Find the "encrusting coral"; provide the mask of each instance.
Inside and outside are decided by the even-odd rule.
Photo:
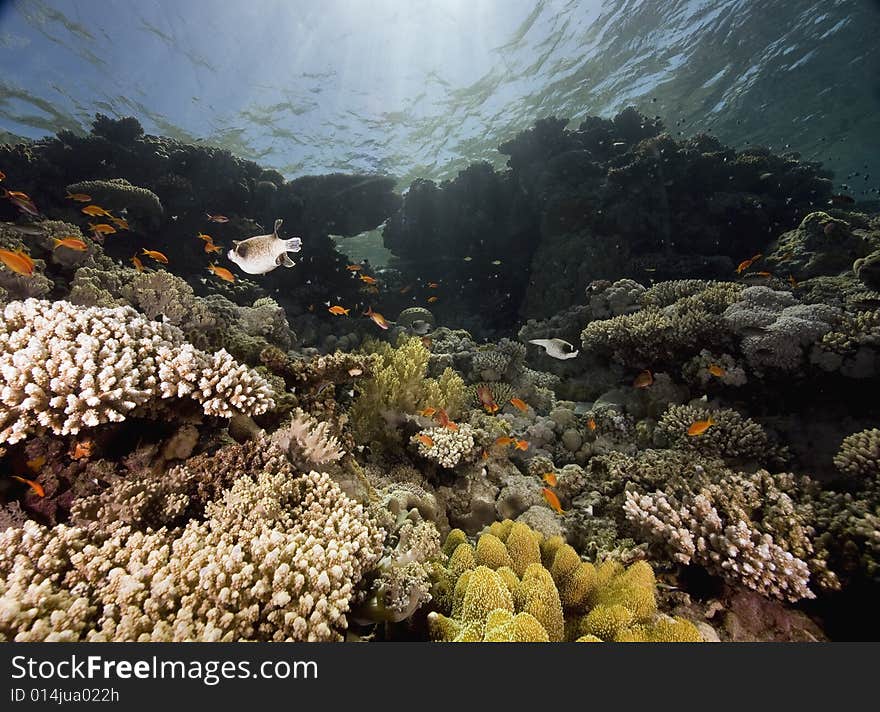
[[[185,341],[182,332],[171,325],[148,321],[128,306],[110,309],[96,307],[82,308],[63,301],[52,302],[32,300],[7,304],[0,329],[0,443],[16,443],[32,433],[47,428],[58,434],[77,433],[83,428],[121,420],[149,403],[165,399],[189,397],[200,404],[205,414],[226,417],[241,413],[252,415],[263,413],[273,406],[272,390],[266,381],[222,350],[212,355],[200,351]]]
[[[0,639],[20,641],[233,641],[338,640],[347,626],[346,616],[356,583],[380,556],[384,534],[326,475],[313,472],[296,478],[281,453],[277,452],[262,472],[241,473],[228,490],[206,507],[204,520],[191,519],[183,528],[139,531],[120,523],[100,531],[62,525],[49,529],[32,522],[0,533]]]
[[[703,639],[692,623],[681,619],[669,620],[657,612],[654,574],[649,564],[643,561],[626,568],[610,559],[597,567],[585,561],[559,536],[547,539],[524,524],[506,520],[492,525],[481,535],[474,549],[460,530],[451,531],[442,550],[448,555],[447,563],[438,562],[435,570],[433,594],[443,613],[436,611],[429,614],[428,621],[434,640],[461,642],[542,642],[568,640],[622,641],[654,638],[658,640],[698,642]]]

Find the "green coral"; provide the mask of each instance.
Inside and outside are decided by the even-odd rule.
[[[437,561],[432,574],[434,602],[440,610],[429,614],[429,626],[433,640],[461,642],[536,641],[540,642],[569,640],[612,641],[625,639],[668,640],[701,639],[694,626],[684,620],[671,627],[657,611],[655,578],[651,566],[642,560],[627,567],[608,560],[597,568],[591,563],[582,561],[576,551],[559,536],[546,539],[523,523],[507,520],[493,523],[479,538],[474,549],[459,530],[451,531],[443,550],[452,553],[447,562]]]
[[[429,406],[437,409],[444,408],[451,418],[457,418],[466,399],[465,382],[451,369],[446,369],[437,380],[426,377],[430,352],[419,339],[401,336],[396,348],[384,342],[367,341],[361,351],[378,356],[379,363],[372,378],[362,380],[357,387],[358,395],[351,409],[351,420],[354,433],[359,442],[372,442],[389,447],[401,444],[400,434],[394,429],[388,427],[388,421],[419,411]]]

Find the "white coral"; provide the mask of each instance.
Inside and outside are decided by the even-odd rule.
[[[473,451],[475,443],[474,438],[474,429],[466,424],[459,424],[457,430],[453,430],[443,427],[434,427],[422,431],[412,438],[412,442],[418,446],[419,455],[435,462],[443,467],[452,468],[459,464],[461,460],[467,458]],[[433,442],[429,447],[418,436],[427,436]]]
[[[65,301],[52,302],[31,299],[6,305],[0,325],[0,442],[16,443],[42,427],[59,434],[77,433],[84,428],[125,419],[128,413],[152,400],[188,396],[199,402],[207,415],[230,417],[238,413],[261,414],[273,406],[271,386],[257,373],[235,361],[224,349],[212,355],[201,351],[186,342],[181,331],[170,325],[148,320],[131,308],[79,307]]]
[[[303,458],[314,467],[337,461],[343,457],[344,452],[338,440],[330,431],[330,425],[326,422],[319,422],[298,408],[289,423],[271,435],[271,440],[296,461]]]

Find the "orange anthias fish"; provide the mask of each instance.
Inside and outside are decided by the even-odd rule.
[[[1,189],[0,197],[6,198],[20,210],[34,216],[39,216],[39,211],[34,203],[27,194],[19,191],[9,191],[5,189]]]
[[[556,494],[551,490],[545,487],[542,490],[542,495],[552,509],[558,514],[564,514],[561,504]]]
[[[700,420],[695,422],[688,428],[687,433],[690,436],[699,436],[706,432],[708,428],[715,424],[715,421],[711,417],[705,420]]]
[[[164,264],[168,264],[169,260],[163,253],[155,250],[150,250],[143,248],[142,254],[147,256],[154,260]],[[212,266],[207,268],[216,274],[218,273],[211,267],[216,267],[212,265]],[[228,273],[228,269],[223,271]],[[231,272],[228,276],[232,277]],[[216,269],[224,269],[219,267]],[[218,276],[222,276],[219,273]]]
[[[78,460],[91,457],[93,451],[94,443],[91,439],[86,439],[81,441],[77,441],[74,446],[73,451],[70,453],[71,459]]]
[[[0,262],[12,271],[23,276],[29,277],[33,275],[35,264],[31,258],[22,250],[18,250],[14,252],[0,248]]]
[[[434,408],[429,406],[422,410],[417,413],[424,417],[431,417],[437,412]]]
[[[32,480],[28,479],[18,476],[13,475],[12,478],[21,482],[29,486],[34,493],[39,497],[45,497],[45,491],[41,484]]]
[[[427,448],[434,448],[434,443],[433,439],[429,436],[424,434],[421,434],[416,437],[417,440]]]
[[[363,269],[363,266],[359,264],[350,264],[345,268],[349,271],[355,272]]]
[[[525,451],[528,450],[529,444],[526,440],[521,439],[516,441],[514,448],[517,450]]]
[[[435,419],[439,424],[442,427],[452,430],[457,430],[458,426],[453,422],[450,419],[444,408],[441,408],[436,411],[435,415]]]
[[[588,418],[587,424],[588,428],[590,431],[594,431],[597,429],[597,425],[595,420],[592,416]]]
[[[367,312],[363,313],[363,315],[368,317],[379,327],[384,330],[388,329],[390,325],[389,323],[382,314],[373,311],[371,306],[369,307]]]
[[[476,391],[479,400],[481,404],[488,413],[493,414],[497,412],[500,408],[494,400],[492,393],[489,387],[484,385],[478,387]]]
[[[403,295],[407,294],[412,289],[413,285],[412,284],[402,287],[399,291],[399,293]]]
[[[108,234],[113,234],[117,232],[116,228],[111,225],[107,223],[93,224],[89,222],[89,226],[92,231],[97,234],[107,235]]]
[[[435,289],[439,287],[439,284],[435,282],[431,282],[427,285],[429,289]]]
[[[111,213],[105,209],[99,206],[95,205],[89,205],[81,210],[84,214],[95,217],[101,216],[112,217]]]
[[[518,398],[511,398],[510,403],[516,408],[522,412],[528,412],[528,405],[522,400]]]
[[[363,282],[369,285],[374,285],[378,283],[378,280],[370,276],[366,275],[360,275],[359,279]]]
[[[507,446],[512,445],[516,442],[515,438],[510,437],[506,436],[500,436],[494,441],[494,445],[498,446],[502,446],[506,447]]]
[[[555,473],[550,472],[544,474],[542,478],[545,483],[552,487],[556,487],[558,483],[557,477]]]
[[[213,239],[210,235],[199,232],[198,234],[197,232],[197,238],[209,243],[213,243]]]
[[[123,218],[112,216],[109,217],[110,221],[115,225],[118,230],[126,230],[126,231],[130,229],[128,222]]]
[[[434,303],[440,299],[436,296],[432,296],[425,300],[429,303]]]
[[[83,193],[72,193],[68,192],[65,197],[68,199],[73,200],[77,202],[91,202],[92,198],[90,195]]]
[[[210,221],[221,224],[229,222],[229,218],[224,215],[216,215],[206,214],[207,219]]]
[[[81,240],[71,237],[67,237],[65,238],[53,238],[54,245],[53,249],[57,249],[59,247],[63,247],[77,251],[86,251],[88,248],[87,244]]]
[[[135,269],[139,272],[143,272],[144,268],[143,264],[140,259],[136,256],[132,256],[130,259],[133,264]]]
[[[716,377],[721,378],[727,373],[724,368],[716,364],[710,364],[707,370],[708,370],[710,374]]]
[[[204,244],[204,251],[207,253],[218,253],[222,252],[223,248],[221,245],[217,245],[212,242]]]
[[[650,387],[654,381],[653,376],[650,370],[644,370],[633,380],[633,387],[642,389]]]
[[[214,264],[211,265],[209,265],[207,269],[222,280],[227,281],[233,283],[235,282],[235,276],[227,269]]]
[[[349,316],[350,309],[345,308],[339,305],[335,305],[329,308],[328,307],[328,312],[334,315],[340,316],[343,315]]]
[[[771,273],[767,271],[760,271],[755,273],[756,276],[767,278],[772,277]]]

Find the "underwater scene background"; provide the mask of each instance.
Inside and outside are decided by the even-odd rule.
[[[880,536],[880,10],[876,2],[625,1],[557,2],[167,2],[26,1],[0,4],[0,621],[0,641],[198,640],[679,641],[809,641],[877,639]]]

